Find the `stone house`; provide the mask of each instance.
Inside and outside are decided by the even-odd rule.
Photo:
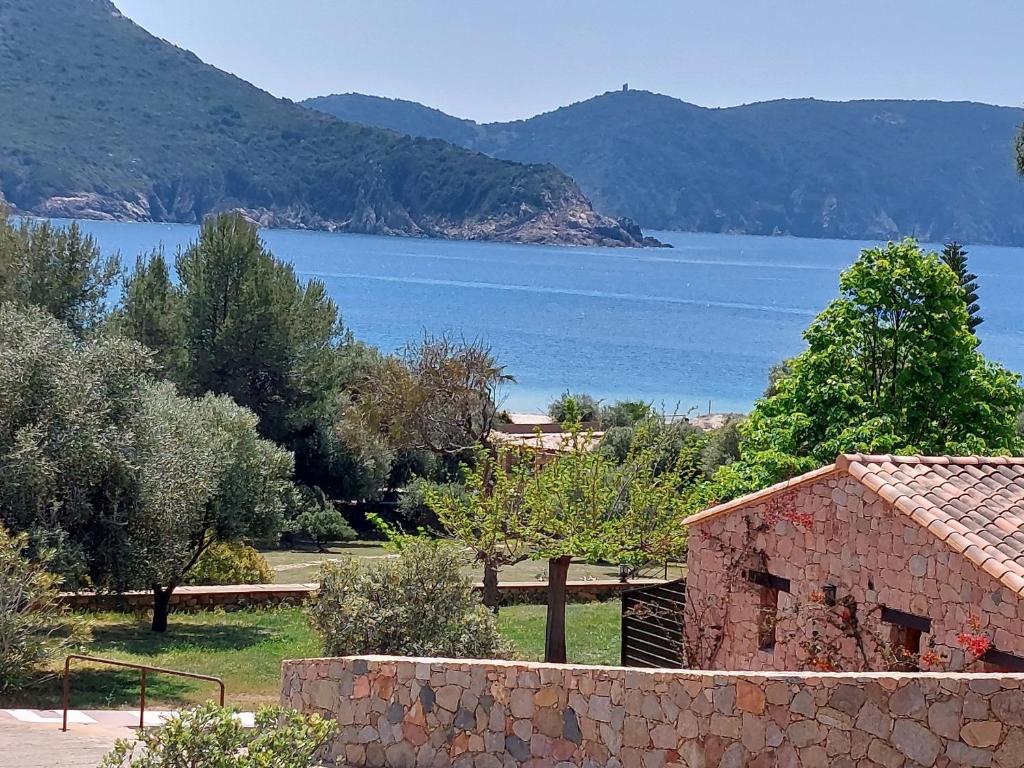
[[[690,537],[684,623],[687,665],[709,669],[878,671],[915,669],[1021,672],[1024,662],[1024,458],[874,456],[851,454],[839,456],[834,464],[705,511],[686,520]]]

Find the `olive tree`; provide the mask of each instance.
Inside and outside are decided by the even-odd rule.
[[[258,435],[255,415],[224,396],[207,395],[199,399],[181,397],[169,383],[149,387],[130,425],[133,437],[132,457],[141,469],[138,478],[138,500],[130,510],[124,547],[128,554],[124,569],[114,571],[123,586],[144,584],[154,592],[152,630],[166,631],[171,596],[206,549],[216,541],[272,537],[280,532],[285,499],[293,467],[291,455]]]
[[[185,397],[152,377],[153,364],[147,351],[137,344],[109,334],[82,341],[68,327],[39,310],[0,303],[0,517],[16,532],[27,532],[35,543],[56,549],[53,564],[72,588],[151,589],[154,595],[153,629],[164,631],[171,594],[210,543],[272,534],[279,530],[282,498],[290,482],[292,455],[258,436],[255,415],[223,396]]]

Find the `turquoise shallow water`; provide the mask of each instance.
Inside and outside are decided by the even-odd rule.
[[[508,389],[506,406],[515,409],[538,409],[567,388],[608,399],[643,398],[669,407],[727,410],[747,410],[763,389],[771,364],[802,349],[801,331],[837,292],[839,272],[856,258],[861,242],[663,232],[654,235],[675,245],[674,249],[572,248],[394,238],[267,229],[262,235],[275,254],[292,262],[301,276],[323,279],[356,337],[392,351],[425,333],[446,331],[486,339],[519,383]],[[1016,370],[1024,370],[1024,249],[969,246],[972,269],[978,273],[984,324],[979,328],[985,353]],[[162,243],[169,254],[195,237],[193,226],[83,221],[82,226],[108,250],[119,250],[126,262]]]

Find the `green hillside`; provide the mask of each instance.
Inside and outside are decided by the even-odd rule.
[[[239,208],[265,224],[333,229],[359,232],[551,242],[634,244],[633,238],[614,221],[598,215],[570,179],[551,166],[529,166],[498,160],[436,141],[412,138],[376,128],[349,124],[277,98],[200,61],[195,55],[154,37],[122,15],[107,0],[0,0],[0,195],[18,210],[41,214],[193,222],[210,212]]]
[[[424,111],[422,105],[350,94],[321,98],[307,104],[345,119],[448,140],[508,160],[551,163],[569,173],[600,209],[654,228],[828,237],[891,238],[909,234],[932,240],[952,238],[981,243],[1024,244],[1024,187],[1014,172],[1013,140],[1024,110],[964,102],[890,101],[825,102],[809,99],[776,101],[711,110],[645,91],[616,91],[522,121],[481,125]]]

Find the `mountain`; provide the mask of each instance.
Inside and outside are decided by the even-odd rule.
[[[572,176],[599,209],[660,229],[874,239],[913,235],[933,241],[955,238],[967,242],[1024,245],[1024,187],[1014,172],[1013,141],[1024,110],[967,102],[903,101],[828,102],[810,99],[782,100],[712,110],[646,91],[613,91],[524,121],[484,124],[454,118],[413,103],[349,94],[317,98],[305,104],[347,120],[442,139],[507,160],[552,163]]]
[[[522,165],[433,141],[339,120],[273,96],[152,35],[125,17],[108,0],[0,0],[0,197],[17,210],[40,215],[193,222],[212,212],[239,208],[263,224],[369,233],[575,244],[636,245],[642,236],[635,226],[598,215],[573,181],[551,165]]]

